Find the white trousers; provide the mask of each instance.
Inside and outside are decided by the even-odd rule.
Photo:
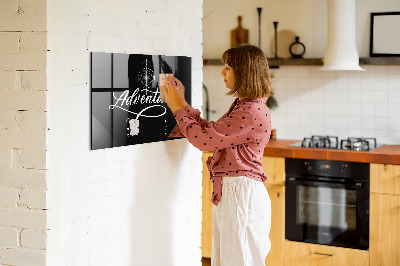
[[[265,259],[271,247],[269,236],[271,221],[271,202],[267,191],[263,183],[243,176],[237,177],[222,177],[222,195],[221,200],[217,206],[213,205],[212,216],[213,231],[212,242],[212,253],[211,266],[261,266],[265,265]]]

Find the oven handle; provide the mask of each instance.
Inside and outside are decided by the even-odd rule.
[[[317,185],[321,184],[324,185],[330,185],[330,184],[334,185],[338,185],[343,186],[349,188],[357,189],[361,189],[363,187],[363,183],[361,182],[352,183],[344,182],[337,182],[316,180],[316,181],[305,180],[302,178],[292,177],[288,177],[287,180],[288,181],[300,183],[306,185]]]

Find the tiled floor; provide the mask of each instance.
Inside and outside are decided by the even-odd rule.
[[[211,266],[211,259],[209,258],[204,258],[203,256],[202,261],[202,266]]]

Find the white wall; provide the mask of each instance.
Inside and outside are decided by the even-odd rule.
[[[278,138],[300,139],[307,136],[316,135],[330,135],[337,136],[341,139],[349,137],[376,137],[378,142],[382,144],[400,144],[400,66],[375,66],[365,65],[366,72],[341,71],[337,72],[321,72],[317,66],[309,67],[282,67],[278,70],[274,70],[276,98],[280,106],[271,113],[273,126],[277,130]]]
[[[237,17],[242,15],[242,26],[249,31],[249,43],[258,46],[258,7],[262,7],[261,18],[261,48],[268,58],[273,55],[272,46],[273,48],[274,30],[273,21],[279,21],[277,31],[291,31],[300,37],[300,40],[306,45],[308,57],[317,57],[323,49],[325,41],[327,37],[324,31],[327,25],[326,18],[327,14],[326,1],[316,0],[304,0],[300,1],[292,0],[283,0],[279,1],[267,0],[244,1],[238,0],[221,0],[217,1],[209,0],[204,0],[204,7],[203,29],[204,41],[204,58],[220,58],[222,53],[230,46],[230,31],[236,28],[238,24]]]
[[[314,135],[328,135],[337,136],[341,139],[349,137],[376,137],[378,142],[382,144],[400,144],[400,66],[384,66],[365,65],[366,72],[341,71],[337,72],[323,72],[319,70],[319,66],[282,66],[278,69],[272,69],[273,81],[273,86],[278,104],[278,108],[272,110],[271,116],[273,128],[277,128],[277,137],[281,139],[300,139]],[[216,120],[227,111],[234,98],[224,95],[227,91],[219,74],[222,66],[205,66],[204,71],[204,82],[209,89],[210,97],[210,109],[217,112],[210,114],[210,120]]]
[[[44,265],[46,258],[46,225],[47,221],[46,200],[46,118],[46,1],[36,1],[33,6],[29,1],[0,1],[0,265]]]
[[[283,139],[300,139],[314,135],[336,135],[340,138],[355,137],[376,137],[378,142],[384,144],[400,144],[400,66],[376,65],[367,65],[364,72],[341,71],[337,72],[321,72],[318,66],[282,66],[278,69],[272,69],[274,91],[279,107],[272,111],[272,124],[277,130],[277,137]],[[219,58],[223,51],[230,47],[229,31],[236,27],[236,16],[243,15],[243,27],[250,29],[250,43],[257,45],[258,17],[256,7],[261,6],[266,11],[262,21],[269,24],[261,27],[265,29],[270,27],[270,31],[263,32],[262,48],[267,56],[273,55],[267,41],[273,37],[272,21],[276,19],[283,25],[281,29],[291,29],[302,38],[307,50],[305,57],[323,57],[326,44],[326,17],[322,15],[326,10],[327,1],[291,1],[287,0],[278,2],[267,1],[247,3],[236,1],[229,3],[234,6],[230,13],[226,1],[213,1],[205,0],[204,5],[203,31],[204,35],[204,58]],[[400,11],[400,1],[387,0],[378,2],[357,0],[357,47],[361,57],[369,57],[369,12]],[[210,92],[210,109],[217,112],[210,115],[210,120],[216,120],[225,112],[234,99],[223,95],[227,92],[220,74],[222,66],[204,66],[204,83]]]
[[[242,15],[242,26],[249,30],[249,44],[258,45],[258,7],[262,7],[261,18],[261,47],[267,57],[273,56],[274,36],[274,30],[273,21],[279,21],[277,30],[287,32],[278,40],[289,44],[286,48],[284,49],[289,49],[291,41],[286,40],[286,36],[290,36],[295,35],[300,37],[300,41],[306,46],[306,52],[304,56],[307,58],[320,58],[324,56],[327,39],[327,0],[283,0],[279,1],[269,0],[255,0],[251,1],[231,0],[204,0],[204,16],[203,20],[204,50],[204,58],[220,58],[222,53],[230,46],[230,31],[236,28],[238,24],[237,17]],[[380,1],[372,0],[356,0],[356,39],[357,47],[360,57],[369,57],[370,12],[377,12],[400,11],[400,2],[397,0],[384,0]],[[278,53],[283,49],[278,46]]]
[[[186,139],[91,151],[90,146],[90,121],[89,52],[140,53],[192,56],[192,91],[193,107],[201,107],[202,61],[202,0],[154,0],[144,1],[122,0],[79,0],[63,1],[48,1],[48,88],[49,92],[48,145],[48,190],[49,226],[47,265],[201,265],[201,190],[202,172],[201,152],[189,145]]]

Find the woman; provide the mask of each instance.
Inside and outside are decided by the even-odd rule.
[[[172,133],[176,135],[183,134],[191,144],[202,151],[214,151],[213,157],[208,157],[207,164],[213,184],[212,201],[214,205],[212,217],[213,223],[213,240],[212,265],[234,266],[238,265],[265,265],[265,259],[270,249],[269,235],[271,219],[271,203],[266,189],[263,183],[266,179],[261,162],[264,149],[269,140],[271,127],[270,112],[266,105],[266,100],[272,93],[268,64],[266,58],[260,49],[251,45],[244,45],[226,50],[222,56],[222,61],[225,65],[221,72],[225,85],[229,90],[228,95],[232,95],[237,97],[228,111],[217,122],[208,122],[200,117],[200,111],[189,106],[184,99],[184,89],[179,80],[171,77],[162,89],[167,103],[173,113],[178,125]]]

